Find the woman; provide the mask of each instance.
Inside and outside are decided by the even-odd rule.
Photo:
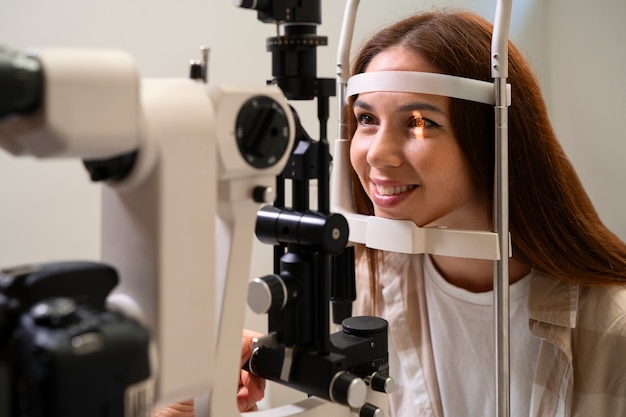
[[[512,104],[509,111],[510,229],[513,255],[510,262],[511,338],[511,416],[626,416],[626,250],[626,245],[602,224],[551,127],[537,81],[517,48],[509,46],[509,82],[512,86]],[[390,397],[394,416],[495,416],[493,317],[493,262],[431,255],[386,253],[360,247],[357,254],[358,296],[355,314],[375,314],[389,320],[390,368],[398,389]],[[494,111],[491,105],[441,96],[415,93],[376,91],[352,96],[348,110],[354,114],[349,133],[355,204],[359,213],[412,221],[419,226],[493,231],[494,144]],[[353,74],[378,71],[411,71],[441,73],[490,82],[491,24],[473,13],[450,11],[432,11],[413,16],[381,30],[365,43],[355,59]]]
[[[510,263],[511,337],[511,416],[626,416],[626,256],[626,246],[602,224],[551,128],[538,84],[517,48],[509,46],[509,80],[513,90],[509,117],[510,225],[513,253]],[[494,416],[493,308],[492,303],[493,262],[431,255],[410,255],[380,252],[360,247],[357,256],[358,295],[355,314],[375,314],[389,320],[390,368],[397,387],[390,397],[394,417]],[[445,227],[478,230],[493,230],[494,110],[490,105],[426,94],[377,91],[352,96],[348,110],[354,115],[349,134],[356,207],[360,213],[396,219],[409,219],[421,227]],[[491,26],[483,19],[468,12],[434,11],[413,16],[380,31],[364,44],[355,61],[353,74],[377,71],[409,71],[432,72],[490,81]],[[159,415],[171,417],[193,416],[191,403],[180,413],[178,404]],[[261,396],[257,392],[249,397],[243,380],[238,396],[248,399],[248,408]]]

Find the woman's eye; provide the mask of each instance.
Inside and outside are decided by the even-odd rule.
[[[374,117],[369,114],[360,114],[355,116],[358,124],[363,125],[369,125],[374,123],[375,121]]]
[[[412,120],[411,127],[417,128],[421,128],[425,127],[426,123],[425,123],[424,119],[418,118]]]
[[[412,118],[409,124],[411,128],[420,128],[435,127],[439,126],[438,124],[429,119],[419,117],[417,118]]]

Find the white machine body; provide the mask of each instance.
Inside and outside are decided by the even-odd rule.
[[[138,148],[141,135],[141,119],[139,74],[133,58],[124,51],[59,48],[51,48],[31,52],[40,62],[45,71],[45,89],[43,93],[43,105],[35,114],[5,120],[0,126],[0,140],[4,149],[15,156],[56,157],[75,157],[89,159],[126,153]]]
[[[109,299],[110,307],[121,309],[145,323],[151,331],[156,351],[153,374],[157,377],[154,398],[157,405],[209,392],[220,369],[224,368],[225,379],[233,378],[235,387],[240,365],[239,355],[251,251],[251,237],[258,204],[252,200],[252,187],[269,187],[286,162],[288,152],[272,167],[260,170],[250,167],[236,150],[234,120],[241,104],[252,96],[269,96],[279,104],[289,119],[290,133],[294,131],[290,110],[280,90],[272,86],[250,88],[211,86],[189,79],[140,79],[134,62],[126,53],[117,51],[57,49],[31,51],[40,60],[45,76],[44,103],[34,114],[10,117],[0,122],[0,146],[14,155],[53,158],[106,159],[136,151],[138,155],[133,171],[123,181],[105,183],[102,199],[102,261],[118,269],[121,283]],[[226,253],[236,244],[237,252],[232,282],[235,288],[224,298],[219,289],[227,288],[225,260],[216,258],[217,235],[216,227],[221,212],[220,223],[235,231]],[[233,401],[219,401],[232,406],[226,415],[239,414],[235,407],[234,392],[228,392]],[[223,314],[215,307],[218,298],[229,311]],[[228,359],[216,358],[217,347]],[[228,326],[219,326],[221,319],[228,320]],[[244,227],[236,227],[240,219]]]
[[[271,188],[290,155],[287,151],[272,167],[261,169],[250,167],[237,148],[235,122],[239,109],[250,97],[267,96],[274,100],[287,116],[290,151],[294,141],[294,119],[282,92],[275,86],[251,87],[211,85],[189,79],[140,79],[134,61],[124,52],[106,50],[51,49],[30,52],[41,62],[45,77],[44,101],[36,113],[0,120],[0,146],[13,155],[41,158],[77,158],[85,160],[107,159],[137,151],[137,158],[130,174],[121,181],[104,183],[102,198],[102,261],[116,268],[121,281],[108,300],[109,307],[120,310],[145,324],[151,332],[154,348],[153,381],[142,387],[154,405],[196,397],[196,416],[234,416],[242,414],[236,408],[235,394],[240,368],[241,331],[244,325],[245,304],[252,247],[252,235],[259,203],[252,199],[252,190],[256,187]],[[357,415],[347,407],[313,398],[288,406],[266,411],[260,414],[278,416],[298,415],[304,417]],[[368,390],[368,399],[387,409],[386,396]]]

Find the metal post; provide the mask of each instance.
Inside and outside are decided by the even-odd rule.
[[[348,80],[350,76],[349,59],[350,52],[359,0],[348,0],[345,7],[338,47],[337,64],[337,87],[338,109],[338,127],[337,138],[343,138],[344,129],[347,124],[345,119],[346,95],[346,88]]]
[[[508,73],[508,35],[512,0],[498,0],[496,7],[496,12],[492,42],[491,69],[494,80],[495,108],[495,181],[494,199],[495,211],[495,227],[499,237],[500,259],[495,262],[494,271],[494,328],[496,353],[495,357],[496,363],[495,381],[496,385],[496,412],[498,417],[508,417],[510,413],[510,336],[509,289],[509,220],[508,159],[508,98],[506,81]]]
[[[496,138],[496,188],[495,199],[496,211],[495,222],[500,244],[500,259],[495,262],[494,285],[494,303],[496,359],[496,408],[498,417],[508,417],[510,409],[509,398],[510,394],[510,373],[509,348],[510,340],[509,327],[510,323],[509,302],[509,270],[508,179],[508,115],[506,109],[496,106]],[[506,80],[499,78],[495,81],[496,94],[506,93]]]

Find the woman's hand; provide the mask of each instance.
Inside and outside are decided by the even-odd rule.
[[[162,407],[153,410],[152,417],[194,417],[194,409],[193,400],[191,399],[186,401],[172,404]]]
[[[246,371],[240,370],[239,385],[237,395],[237,402],[239,410],[243,412],[258,410],[257,402],[263,399],[266,383],[264,379],[257,377]],[[195,417],[193,400],[186,401],[172,404],[153,410],[152,417]],[[248,361],[252,353],[252,343],[254,338],[261,335],[260,333],[244,330],[242,341],[241,368]]]
[[[266,380],[243,370],[240,373],[239,387],[237,397],[238,407],[240,411],[254,411],[258,410],[257,403],[263,399],[266,385]],[[252,343],[254,338],[261,336],[261,334],[245,330],[243,331],[241,364],[242,367],[249,359],[252,353]]]

